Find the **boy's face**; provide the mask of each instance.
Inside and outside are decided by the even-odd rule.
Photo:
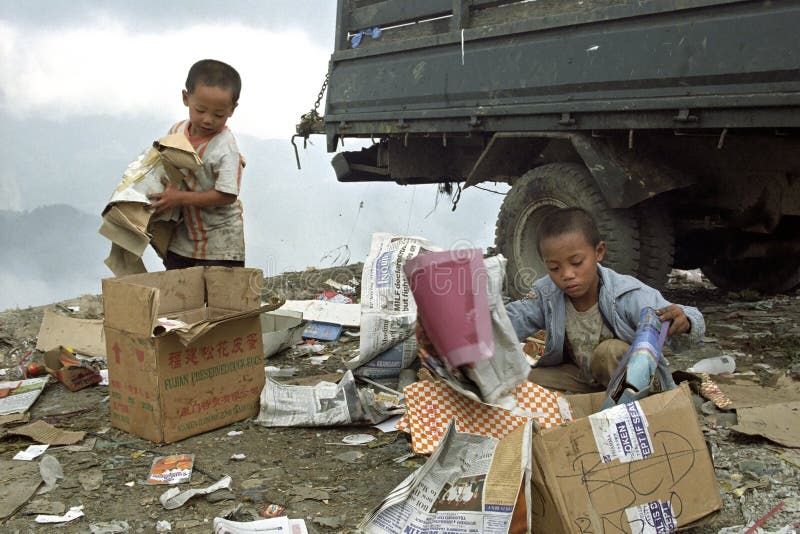
[[[580,232],[572,232],[546,239],[541,242],[541,254],[550,278],[573,302],[576,307],[580,304],[588,306],[585,310],[596,302],[599,280],[597,265],[603,258],[606,248],[605,243],[601,241],[596,247],[592,246]]]
[[[183,102],[189,108],[190,130],[190,136],[210,136],[216,134],[224,128],[227,120],[233,113],[236,106],[233,102],[232,90],[209,85],[197,84],[191,94],[183,90]]]

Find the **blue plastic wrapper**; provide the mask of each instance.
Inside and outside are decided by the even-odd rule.
[[[359,46],[364,36],[368,35],[374,39],[378,39],[382,36],[382,31],[380,27],[373,27],[373,28],[362,30],[355,34],[351,36],[351,48],[355,49]]]
[[[646,307],[642,309],[635,337],[628,351],[620,362],[609,383],[602,409],[638,400],[651,394],[669,390],[676,387],[666,359],[661,352],[671,323],[661,321],[653,308]]]

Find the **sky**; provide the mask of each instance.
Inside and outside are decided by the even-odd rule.
[[[335,0],[188,1],[4,0],[0,14],[0,110],[4,117],[0,137],[0,209],[20,215],[6,219],[0,242],[5,260],[0,267],[0,309],[38,305],[100,291],[100,279],[112,275],[102,263],[110,244],[93,229],[125,166],[172,125],[188,115],[180,97],[187,70],[194,61],[208,57],[228,62],[240,72],[244,84],[238,109],[228,123],[248,161],[240,197],[244,205],[248,266],[262,268],[267,275],[329,264],[338,251],[348,249],[351,262],[364,261],[373,232],[422,235],[443,247],[492,246],[496,214],[504,196],[469,189],[454,212],[434,185],[407,187],[391,183],[342,184],[336,181],[323,136],[312,137],[309,149],[301,152],[302,169],[298,172],[289,140],[299,116],[310,109],[323,81],[334,42]],[[49,222],[50,212],[43,207],[64,205],[76,210],[73,225],[61,222],[39,229],[35,221]],[[144,258],[150,271],[163,268],[153,253]],[[53,258],[70,258],[53,268]],[[7,236],[13,227],[17,240]],[[345,149],[358,148],[351,140]]]

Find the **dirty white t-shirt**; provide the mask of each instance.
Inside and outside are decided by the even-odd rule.
[[[590,365],[591,357],[594,350],[600,342],[614,337],[613,333],[607,326],[603,320],[597,303],[588,310],[583,312],[577,311],[569,298],[565,296],[566,306],[566,339],[575,362],[580,370],[580,379],[586,383],[591,384],[597,383],[591,375]]]
[[[238,198],[233,204],[208,208],[190,207],[183,208],[183,221],[177,227],[169,248],[171,252],[190,258],[198,259],[244,261],[245,257],[242,204]],[[170,134],[183,132],[192,144],[203,162],[202,167],[184,179],[185,189],[192,191],[207,191],[213,189],[225,193],[239,195],[242,172],[245,164],[233,134],[227,127],[212,137],[193,138],[189,136],[189,121],[185,120],[174,125],[170,130]]]

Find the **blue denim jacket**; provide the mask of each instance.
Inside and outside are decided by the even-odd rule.
[[[548,276],[536,280],[528,297],[507,304],[506,310],[520,342],[543,328],[547,333],[545,352],[539,363],[540,366],[553,366],[563,362],[566,314],[565,295]],[[643,307],[662,308],[671,304],[663,297],[659,291],[644,284],[634,277],[619,274],[598,264],[600,279],[599,309],[605,322],[612,330],[615,337],[629,343],[634,339],[640,316],[640,312]],[[705,332],[705,324],[702,314],[696,307],[680,306],[691,323],[690,333],[677,335],[694,344],[702,340]]]

